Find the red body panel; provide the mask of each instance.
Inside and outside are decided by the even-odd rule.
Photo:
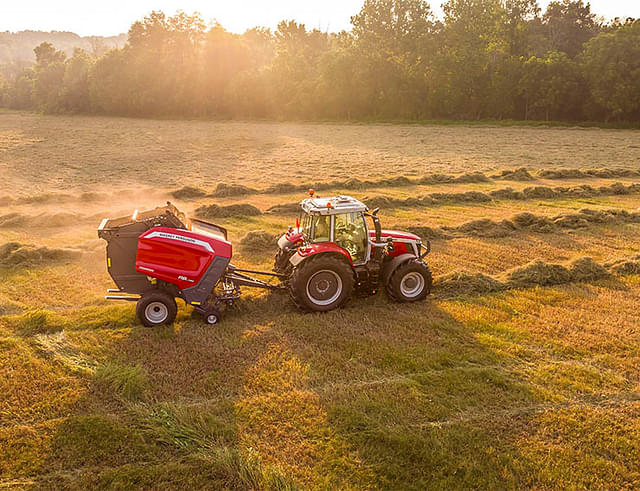
[[[414,234],[407,232],[398,231],[392,230],[381,230],[381,237],[384,238],[390,237],[395,238],[402,240],[410,240],[418,242],[421,242],[421,238]],[[372,239],[375,238],[375,231],[370,230],[369,235]]]
[[[395,240],[393,242],[394,250],[387,253],[389,256],[393,257],[408,253],[411,254],[416,254],[411,244],[413,242],[417,243],[422,241],[420,237],[412,233],[390,230],[381,230],[381,239],[385,240],[390,237]],[[370,239],[375,239],[375,231],[369,231]]]
[[[136,260],[136,270],[141,273],[176,285],[180,290],[197,285],[216,255],[230,259],[232,255],[232,248],[230,243],[216,238],[180,229],[161,227],[153,227],[139,237]]]
[[[322,242],[320,243],[315,243],[311,244],[298,248],[298,254],[303,257],[307,257],[315,254],[331,252],[340,254],[346,257],[351,265],[353,265],[351,257],[348,251],[336,244],[331,242]]]

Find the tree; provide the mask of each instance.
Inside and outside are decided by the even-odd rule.
[[[89,54],[82,50],[75,50],[73,57],[66,62],[65,69],[60,96],[60,106],[63,110],[76,113],[86,112],[90,111],[89,72],[93,63],[93,59]]]
[[[64,63],[66,56],[65,52],[58,51],[49,43],[44,42],[35,48],[36,60],[35,69],[36,75],[34,87],[34,97],[37,106],[46,112],[52,112],[58,110],[59,98],[60,92],[62,88],[65,69]]]
[[[582,51],[583,44],[597,34],[600,28],[595,15],[591,12],[589,2],[585,5],[582,0],[557,0],[549,3],[543,18],[544,23],[547,29],[549,46],[549,51],[561,51],[567,53],[572,59]]]
[[[588,81],[592,98],[594,102],[606,111],[606,119],[613,118],[619,120],[640,120],[640,20],[628,23],[611,33],[603,33],[588,42],[584,53],[581,58],[581,63],[584,75]]]

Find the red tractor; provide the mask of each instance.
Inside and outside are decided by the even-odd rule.
[[[231,264],[232,248],[224,228],[201,220],[189,219],[168,202],[166,206],[120,218],[103,220],[98,230],[99,237],[107,240],[107,268],[118,288],[110,290],[106,299],[137,301],[136,315],[145,326],[173,323],[177,312],[176,298],[180,298],[200,312],[209,324],[218,323],[222,309],[233,304],[243,286],[279,290],[288,289],[297,307],[307,311],[327,311],[338,307],[348,300],[354,290],[366,294],[375,294],[382,283],[391,298],[401,302],[419,301],[429,294],[432,282],[431,272],[423,259],[429,251],[429,242],[425,247],[418,236],[407,233],[381,230],[376,210],[370,213],[364,204],[351,197],[317,198],[312,197],[302,201],[302,220],[279,239],[274,273],[240,269]],[[265,281],[250,275],[267,276],[276,282]],[[368,228],[367,217],[373,223],[373,231]]]
[[[375,294],[383,284],[392,299],[401,302],[412,302],[424,299],[430,292],[432,284],[432,274],[423,259],[430,251],[430,244],[423,245],[421,238],[411,233],[382,230],[377,216],[378,208],[370,212],[363,203],[349,196],[322,198],[314,197],[311,190],[311,197],[301,202],[302,215],[295,228],[291,228],[278,241],[279,250],[276,257],[274,271],[287,277],[290,294],[296,305],[305,311],[327,311],[337,308],[349,299],[354,290],[364,295]],[[369,228],[368,219],[374,227]]]

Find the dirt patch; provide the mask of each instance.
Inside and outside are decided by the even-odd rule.
[[[255,230],[247,233],[241,240],[239,245],[242,251],[253,253],[268,253],[270,254],[275,251],[278,236],[263,230]]]
[[[526,168],[522,167],[514,170],[504,170],[495,175],[489,176],[493,179],[502,180],[525,181],[531,181],[536,179]]]
[[[176,199],[184,200],[188,200],[195,199],[203,197],[207,195],[207,193],[201,189],[195,187],[189,186],[185,186],[173,192],[170,195]]]
[[[74,249],[39,247],[32,245],[24,244],[17,242],[9,242],[0,246],[0,266],[10,267],[49,264],[59,262],[77,259],[82,255],[82,251]]]
[[[261,215],[261,211],[253,205],[247,204],[234,204],[226,206],[222,206],[215,204],[207,205],[197,208],[195,212],[196,216],[204,219],[219,218],[224,218],[238,216],[256,216]]]

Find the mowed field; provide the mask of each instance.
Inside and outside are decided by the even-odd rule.
[[[3,111],[0,122],[0,488],[33,489],[217,489],[479,489],[565,488],[630,489],[640,487],[640,134],[639,130],[470,126],[365,125],[253,122],[172,121],[49,116]],[[399,305],[382,293],[370,298],[353,298],[344,308],[325,314],[301,314],[285,294],[249,290],[216,327],[208,326],[180,301],[176,324],[152,330],[137,324],[133,304],[105,303],[103,293],[113,285],[106,271],[104,246],[95,233],[101,218],[121,216],[171,200],[186,211],[228,227],[237,265],[270,270],[276,245],[272,238],[295,222],[295,205],[310,184],[322,195],[349,194],[379,207],[383,227],[411,230],[432,241],[432,252],[427,258],[435,277],[433,293],[424,303]]]

